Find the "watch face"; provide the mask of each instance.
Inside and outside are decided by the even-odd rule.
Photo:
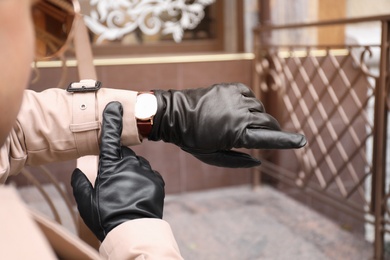
[[[144,120],[149,119],[155,115],[157,111],[157,100],[154,94],[149,93],[138,94],[135,106],[135,117],[139,119]]]

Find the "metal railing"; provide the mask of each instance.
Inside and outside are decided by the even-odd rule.
[[[309,23],[282,25],[264,25],[255,29],[255,91],[261,100],[265,100],[267,109],[271,107],[271,114],[275,115],[285,130],[303,132],[309,141],[303,149],[293,150],[260,152],[262,166],[255,170],[255,185],[259,182],[259,172],[269,175],[284,183],[297,188],[355,218],[373,225],[373,259],[383,259],[385,255],[385,234],[390,232],[389,179],[386,175],[386,154],[388,126],[387,121],[388,111],[390,107],[389,84],[389,49],[390,39],[389,30],[390,16],[369,17]],[[311,44],[293,43],[283,44],[274,42],[281,39],[276,34],[296,32],[300,30],[318,30],[323,27],[338,26],[348,26],[369,23],[377,23],[380,30],[380,42],[367,44]],[[378,70],[374,73],[370,68],[373,54],[379,54]]]

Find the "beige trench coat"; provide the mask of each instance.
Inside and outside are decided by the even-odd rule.
[[[71,160],[87,155],[97,155],[99,151],[98,143],[102,118],[102,113],[107,103],[114,101],[122,102],[124,112],[123,121],[122,144],[128,146],[140,144],[134,113],[134,106],[137,92],[132,91],[103,88],[96,92],[81,93],[73,94],[61,89],[49,89],[39,93],[26,89],[22,106],[15,125],[6,142],[0,149],[0,182],[4,183],[8,176],[16,174],[26,165],[36,165],[58,161]],[[182,259],[180,253],[169,224],[163,220],[155,219],[139,219],[123,223],[111,231],[99,247],[100,257],[110,259]],[[24,209],[20,200],[12,189],[2,186],[0,194],[1,201],[0,215],[4,216],[0,223],[9,223],[0,227],[0,246],[11,250],[0,249],[0,259],[12,259],[12,251],[15,255],[14,259],[18,259],[18,254],[22,252],[46,252],[48,260],[53,254],[53,247],[57,254],[58,250],[51,242],[52,237],[41,231],[62,229],[43,217]],[[81,240],[74,239],[76,247],[80,242],[81,248],[88,248]],[[64,232],[54,232],[59,237],[63,237]],[[9,227],[25,227],[14,229]],[[35,226],[39,224],[40,229]]]

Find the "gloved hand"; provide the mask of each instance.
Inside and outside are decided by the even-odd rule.
[[[139,157],[130,149],[126,147],[121,147],[120,140],[122,129],[122,117],[123,113],[122,106],[119,102],[111,102],[106,107],[103,113],[103,119],[101,141],[101,148],[99,162],[98,172],[94,188],[82,171],[78,169],[74,170],[71,180],[74,195],[80,215],[86,224],[101,242],[112,229],[126,221],[141,218],[162,218],[164,198],[165,194],[164,189],[164,182],[161,176],[158,172],[152,170],[150,164],[146,159]]]
[[[147,139],[154,141],[161,140],[175,144],[185,151],[190,153],[203,162],[213,165],[232,168],[243,167],[251,167],[259,165],[260,161],[245,153],[231,150],[232,148],[265,149],[282,149],[299,148],[307,144],[304,136],[300,134],[282,132],[276,119],[266,113],[262,103],[256,99],[252,91],[243,84],[219,84],[206,88],[179,90],[153,90],[157,99],[158,109],[153,121],[153,127]]]

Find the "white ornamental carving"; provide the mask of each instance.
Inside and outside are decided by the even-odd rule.
[[[181,42],[185,29],[194,29],[204,17],[204,8],[209,5],[215,2],[215,0],[195,0],[188,4],[185,0],[90,0],[91,9],[90,14],[84,16],[85,23],[92,32],[98,35],[97,42],[98,44],[105,40],[112,40],[119,39],[138,28],[145,34],[152,35],[159,33],[166,34],[172,34],[173,38],[175,42]]]

